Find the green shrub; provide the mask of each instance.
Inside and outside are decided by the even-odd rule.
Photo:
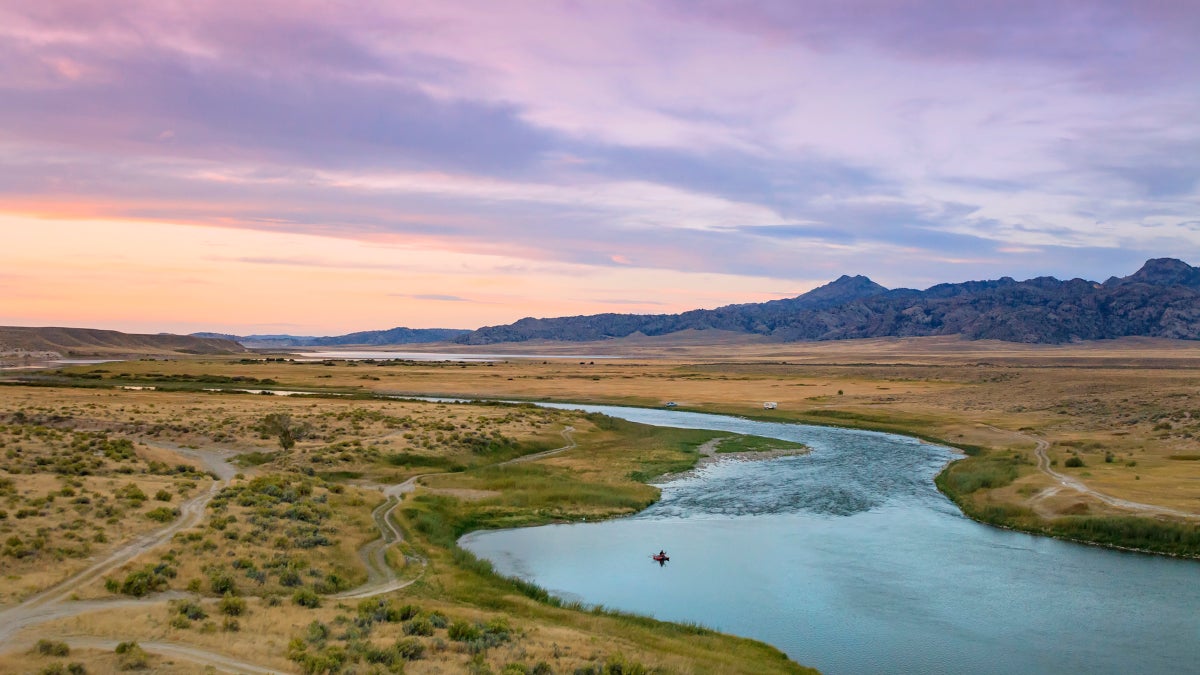
[[[201,620],[207,618],[207,614],[197,602],[191,601],[184,601],[177,606],[177,614],[185,617],[190,620]]]
[[[172,521],[179,517],[180,513],[179,509],[170,507],[163,506],[151,510],[145,513],[145,516],[150,519],[162,523],[167,523]]]
[[[305,588],[296,591],[293,595],[292,599],[294,603],[300,606],[308,608],[316,608],[320,606],[321,602],[321,598],[317,593],[310,589]]]
[[[425,648],[424,644],[418,639],[409,637],[401,639],[396,642],[393,647],[394,652],[402,659],[410,661],[420,659],[424,656]]]
[[[1073,455],[1065,460],[1064,466],[1070,468],[1076,468],[1085,466],[1083,459],[1077,455]]]
[[[462,620],[456,620],[448,626],[448,637],[453,640],[465,642],[479,639],[482,635],[481,630],[472,624]]]
[[[219,611],[224,615],[232,617],[241,616],[245,614],[247,609],[247,604],[244,599],[230,595],[226,595],[218,604]]]
[[[396,619],[388,619],[394,621],[406,621],[415,617],[421,612],[420,607],[410,604],[406,604],[397,609]]]
[[[403,631],[405,635],[433,636],[434,632],[434,625],[426,618],[420,617],[406,621],[403,625]]]
[[[107,579],[105,585],[107,590],[137,597],[142,597],[150,593],[162,591],[167,588],[169,578],[173,578],[176,573],[174,569],[164,564],[148,565],[141,569],[129,573],[124,580],[119,583],[112,579]]]
[[[223,595],[229,594],[233,596],[237,594],[236,582],[230,574],[223,572],[213,572],[210,576],[209,583],[211,591],[216,594]]]
[[[120,670],[139,670],[146,669],[149,664],[149,655],[134,641],[132,642],[122,642],[117,645],[115,652],[118,656],[118,666]]]
[[[307,626],[305,639],[308,643],[315,644],[319,644],[324,642],[330,636],[330,628],[325,624],[319,621],[314,621]]]
[[[147,498],[146,494],[134,483],[131,482],[116,490],[113,494],[120,499],[125,499],[131,502],[138,503],[145,501]]]
[[[34,650],[37,654],[47,656],[67,656],[70,652],[69,646],[65,642],[43,639],[39,639],[35,645]]]
[[[299,665],[302,672],[308,675],[314,675],[326,673],[340,673],[350,657],[344,648],[335,645],[327,646],[316,652],[310,654],[302,641],[294,641],[289,645],[288,658]]]

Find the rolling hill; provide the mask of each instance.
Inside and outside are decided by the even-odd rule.
[[[231,354],[245,352],[244,348],[235,342],[223,339],[163,334],[132,334],[109,330],[60,327],[0,327],[0,354],[12,354],[33,352],[52,353],[64,357],[131,355]]]
[[[216,333],[194,333],[193,337],[218,338],[234,341],[248,348],[261,349],[303,347],[372,346],[427,343],[450,341],[471,331],[460,329],[414,329],[402,327],[397,327],[386,330],[364,331],[337,336],[316,337],[312,336],[278,335],[257,335],[241,336]]]

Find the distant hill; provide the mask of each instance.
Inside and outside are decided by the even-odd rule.
[[[659,336],[686,330],[720,330],[762,335],[781,341],[812,341],[860,338],[948,335],[1026,343],[1056,343],[1135,336],[1200,339],[1200,269],[1176,259],[1151,259],[1134,274],[1100,283],[1079,279],[1062,281],[1048,276],[1018,282],[1011,278],[937,285],[925,290],[901,289],[890,290],[863,276],[845,276],[795,298],[671,314],[644,315],[610,314],[543,319],[526,318],[509,325],[485,327],[457,338],[456,343],[479,345],[532,340],[593,341],[636,335]]]
[[[0,327],[0,354],[13,354],[25,352],[53,353],[63,357],[128,355],[228,354],[245,352],[244,348],[235,342],[225,339],[165,334],[132,334],[108,330],[59,327]]]
[[[240,336],[215,333],[193,333],[195,337],[228,339],[238,343],[245,347],[262,349],[277,348],[307,347],[358,346],[377,346],[450,341],[469,332],[461,329],[413,329],[402,327],[398,327],[387,330],[366,331],[337,336],[318,337],[312,336],[277,335],[258,335]]]

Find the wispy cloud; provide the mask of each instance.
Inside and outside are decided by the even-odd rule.
[[[630,4],[514,4],[502,12],[482,1],[347,8],[304,4],[0,2],[0,212],[66,219],[107,218],[244,231],[329,237],[374,246],[504,257],[485,274],[565,280],[616,271],[765,276],[798,282],[863,271],[894,285],[916,285],[992,274],[1106,276],[1153,254],[1200,259],[1200,41],[1200,10],[1194,2],[1007,3],[667,0]],[[415,262],[338,260],[265,248],[209,261],[378,275]],[[411,300],[469,305],[477,289],[455,285]],[[523,303],[537,307],[536,290],[525,289]],[[470,275],[446,269],[457,285]]]
[[[601,304],[629,306],[638,306],[642,305],[651,306],[662,306],[667,304],[659,301],[640,299],[619,299],[595,298],[590,301]]]
[[[442,302],[476,302],[463,297],[453,295],[435,294],[391,294],[397,297],[405,297],[417,300],[435,301]]]

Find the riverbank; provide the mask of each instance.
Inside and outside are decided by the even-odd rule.
[[[669,482],[654,506],[630,518],[478,533],[464,539],[462,545],[494,562],[502,572],[532,580],[560,596],[681,621],[702,620],[721,630],[765,640],[797,659],[831,673],[888,672],[1023,672],[1174,673],[1192,663],[1191,642],[1200,595],[1187,582],[1196,572],[1192,563],[1158,557],[1125,555],[981,525],[965,517],[937,491],[932,479],[952,456],[948,449],[899,436],[829,428],[756,423],[743,419],[644,409],[587,408],[645,423],[700,427],[782,437],[811,444],[810,456],[766,462],[721,462],[698,476]],[[661,571],[646,556],[650,550],[669,550],[672,561]],[[1155,640],[1167,643],[1152,656],[1126,646]],[[1088,616],[1088,631],[1072,630],[1079,616]],[[1021,635],[1022,650],[1012,651],[1013,635]]]
[[[648,426],[595,414],[585,414],[574,435],[579,449],[530,462],[476,468],[468,472],[431,475],[422,481],[426,488],[405,501],[395,514],[413,550],[428,560],[439,596],[504,612],[516,620],[531,620],[573,630],[600,631],[640,651],[653,644],[654,652],[631,657],[673,672],[720,673],[815,673],[791,661],[777,648],[755,640],[729,635],[694,624],[662,621],[635,614],[565,600],[528,581],[498,574],[490,562],[481,560],[459,546],[459,539],[472,532],[570,522],[595,522],[638,513],[658,500],[658,490],[637,479],[664,475],[663,468],[695,467],[702,456],[701,448],[712,447],[728,433]],[[465,500],[449,496],[460,490],[481,498]],[[431,590],[425,582],[413,586],[417,595]]]
[[[883,417],[878,415],[834,410],[821,410],[798,413],[773,411],[769,414],[736,412],[717,406],[676,406],[673,411],[732,415],[761,422],[782,422],[898,434],[958,450],[963,456],[947,464],[934,478],[935,485],[970,518],[984,524],[1077,543],[1126,551],[1200,560],[1200,523],[1136,515],[1090,514],[1085,513],[1047,519],[1032,509],[993,499],[991,491],[1009,487],[1022,476],[1034,473],[1035,462],[1009,447],[999,448],[947,440],[928,431],[936,425],[929,418]],[[716,459],[703,457],[696,469]],[[659,406],[621,405],[651,410]],[[769,458],[758,453],[746,453],[759,459]],[[794,453],[782,450],[777,456]],[[569,407],[572,402],[558,402]]]

